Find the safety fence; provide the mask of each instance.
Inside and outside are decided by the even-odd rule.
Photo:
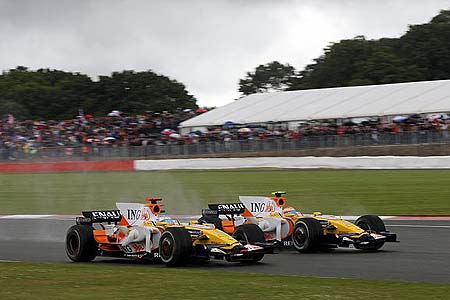
[[[378,133],[377,132],[340,135],[325,135],[303,136],[297,139],[293,139],[282,137],[268,137],[262,140],[258,138],[254,139],[210,141],[187,144],[183,144],[179,141],[173,141],[173,143],[161,145],[131,146],[118,146],[106,145],[82,147],[44,147],[23,149],[19,147],[0,148],[0,160],[6,161],[49,160],[90,160],[114,158],[164,158],[180,156],[192,156],[206,154],[216,154],[258,152],[260,153],[293,150],[351,147],[393,145],[434,144],[448,144],[450,140],[448,131],[429,130],[416,132],[401,132],[394,134],[388,132]]]

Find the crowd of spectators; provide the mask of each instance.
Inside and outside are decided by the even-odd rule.
[[[83,152],[88,152],[97,147],[144,146],[148,145],[189,144],[211,142],[221,142],[225,143],[234,140],[258,140],[263,141],[269,139],[300,140],[304,137],[317,136],[337,136],[363,134],[370,136],[374,143],[377,143],[379,134],[384,133],[395,135],[401,132],[413,132],[436,131],[442,132],[448,137],[450,118],[445,114],[400,116],[392,118],[362,118],[356,119],[301,122],[294,128],[288,128],[287,124],[273,123],[255,125],[235,124],[228,122],[223,125],[181,134],[178,130],[179,123],[183,121],[205,112],[205,109],[192,110],[188,109],[175,113],[164,112],[160,113],[146,112],[140,115],[129,115],[115,110],[103,117],[95,117],[81,114],[71,120],[17,121],[11,114],[0,120],[0,150],[4,159],[15,159],[13,153],[20,152],[32,155],[38,152],[40,148],[60,147],[64,149],[66,155],[71,155],[74,149],[81,148]]]

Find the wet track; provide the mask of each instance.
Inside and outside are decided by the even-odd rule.
[[[367,253],[352,249],[338,249],[331,252],[325,252],[310,254],[300,254],[294,251],[285,250],[275,255],[267,255],[261,263],[254,265],[231,264],[219,261],[215,261],[203,266],[188,266],[187,268],[198,268],[210,270],[249,272],[327,277],[371,279],[398,280],[443,283],[450,283],[450,221],[387,221],[387,229],[398,233],[400,243],[387,243],[381,252]],[[66,230],[74,221],[50,220],[11,220],[1,219],[0,224],[0,260],[40,262],[68,262],[64,249],[64,238]],[[122,264],[132,265],[138,268],[165,268],[160,264],[144,264],[126,260],[100,258],[94,261],[99,267],[103,265]]]

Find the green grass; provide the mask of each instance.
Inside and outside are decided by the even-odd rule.
[[[56,173],[26,174],[0,174],[0,214],[33,213],[56,213],[69,214],[78,213],[83,209],[91,209],[114,208],[115,202],[140,202],[147,196],[162,196],[168,213],[191,213],[198,214],[207,203],[237,201],[238,195],[266,195],[275,190],[287,190],[289,203],[304,212],[318,211],[339,215],[364,214],[371,213],[383,215],[412,214],[450,214],[450,170],[350,170],[346,171],[326,170],[275,170],[253,169],[251,170],[169,171],[137,172]]]
[[[0,263],[0,299],[143,299],[253,299],[257,297],[261,299],[417,299],[447,299],[450,292],[450,285],[423,283],[318,278],[281,275],[270,275],[220,271],[215,272],[187,269],[173,269],[163,268],[95,265],[89,264],[64,264]]]

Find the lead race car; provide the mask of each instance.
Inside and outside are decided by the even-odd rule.
[[[250,224],[240,227],[241,232],[251,238],[241,242],[210,224],[184,224],[167,216],[160,203],[161,198],[147,198],[147,203],[116,203],[117,210],[91,211],[82,211],[82,217],[76,217],[76,224],[68,229],[66,237],[66,255],[74,262],[86,262],[94,260],[96,256],[124,257],[142,260],[160,260],[168,266],[176,266],[181,265],[193,259],[203,261],[208,261],[212,258],[217,259],[224,259],[231,262],[258,262],[263,258],[265,253],[273,253],[273,243],[266,242],[262,231],[256,224]]]
[[[397,237],[395,233],[387,231],[383,220],[375,215],[365,215],[358,218],[354,224],[335,216],[322,214],[318,212],[311,214],[304,214],[291,207],[286,207],[286,200],[283,196],[286,192],[273,192],[273,197],[239,196],[240,203],[219,204],[221,205],[236,206],[240,205],[244,208],[241,215],[232,215],[223,220],[218,215],[205,214],[199,219],[199,223],[214,223],[216,227],[221,228],[232,235],[237,225],[246,224],[256,224],[262,229],[266,241],[275,241],[283,247],[293,247],[300,252],[311,252],[323,248],[348,247],[352,244],[355,249],[366,250],[377,250],[383,247],[385,242],[397,242]]]

